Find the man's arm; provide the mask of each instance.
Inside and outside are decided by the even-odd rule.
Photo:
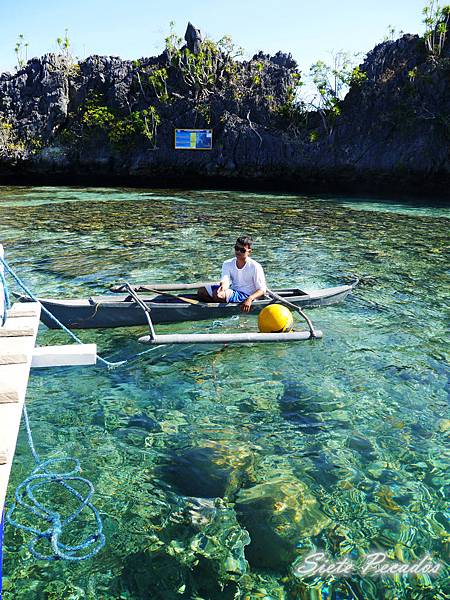
[[[266,291],[265,289],[258,289],[245,300],[241,305],[241,311],[244,312],[249,312],[251,309],[252,304],[254,300],[260,297],[265,295]]]
[[[262,267],[258,264],[255,277],[255,286],[258,289],[253,293],[242,303],[241,308],[241,312],[250,312],[252,304],[254,300],[265,295],[267,289],[265,275]]]

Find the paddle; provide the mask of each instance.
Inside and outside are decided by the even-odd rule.
[[[143,285],[133,286],[134,291],[138,293],[142,292],[151,291],[155,291],[155,290],[159,292],[183,290],[193,290],[198,289],[207,285],[212,285],[217,282],[200,282],[198,283],[185,284],[181,283],[170,283],[166,284],[162,283],[156,283],[147,285]],[[124,284],[115,284],[110,286],[110,291],[114,293],[122,293],[127,290]]]
[[[204,304],[204,303],[198,300],[193,299],[182,296],[166,291],[161,291],[155,288],[152,288],[148,286],[145,286],[145,291],[147,291],[161,295],[172,297],[187,303],[195,305]],[[127,289],[129,290],[132,289],[130,285]],[[136,290],[132,290],[136,293]],[[127,286],[122,286],[125,287]]]

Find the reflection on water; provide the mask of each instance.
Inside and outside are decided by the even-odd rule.
[[[393,560],[412,562],[427,553],[444,562],[449,544],[445,498],[449,478],[444,446],[449,436],[445,306],[448,223],[444,209],[350,200],[219,192],[44,188],[4,188],[0,193],[0,237],[9,259],[30,286],[43,295],[79,297],[102,293],[113,281],[192,281],[216,277],[238,234],[248,230],[257,240],[253,256],[262,262],[272,286],[295,284],[305,288],[336,284],[349,275],[362,276],[362,285],[345,304],[309,313],[324,335],[324,340],[293,345],[161,348],[120,369],[66,368],[33,371],[28,392],[29,410],[40,455],[50,457],[62,452],[80,458],[84,475],[93,480],[107,535],[107,547],[89,563],[36,563],[24,548],[25,534],[6,528],[4,598],[18,600],[38,598],[105,599],[252,599],[444,598],[446,571],[437,576],[396,577],[296,578],[291,568],[308,554],[319,549],[335,559],[346,556],[356,559],[373,550],[386,551]],[[80,332],[83,340],[96,341],[105,357],[123,358],[142,349],[136,341],[142,329]],[[31,469],[32,463],[23,431],[20,435],[9,494]],[[213,323],[189,323],[163,327],[165,331],[208,331]],[[245,316],[237,322],[225,322],[222,331],[255,326],[255,317]],[[42,329],[42,343],[63,342],[64,335]]]

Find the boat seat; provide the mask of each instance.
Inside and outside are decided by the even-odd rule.
[[[285,297],[293,297],[307,295],[306,292],[303,291],[297,288],[295,289],[286,289],[276,290],[276,291],[280,296]]]

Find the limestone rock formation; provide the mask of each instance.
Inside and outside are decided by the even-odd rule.
[[[291,55],[279,52],[274,57],[260,52],[247,61],[236,60],[233,47],[204,42],[199,30],[189,23],[186,33],[186,47],[168,47],[160,56],[125,62],[117,57],[93,56],[77,64],[66,57],[50,54],[30,60],[25,67],[13,74],[0,75],[0,183],[25,179],[65,182],[78,181],[112,183],[118,180],[144,185],[159,182],[174,184],[271,186],[299,190],[397,191],[450,194],[450,44],[448,39],[440,57],[430,56],[421,37],[409,35],[375,46],[359,69],[366,77],[350,89],[332,126],[327,128],[318,112],[292,110],[296,87],[301,75]],[[213,132],[213,151],[180,151],[173,148],[174,128],[211,128]]]

